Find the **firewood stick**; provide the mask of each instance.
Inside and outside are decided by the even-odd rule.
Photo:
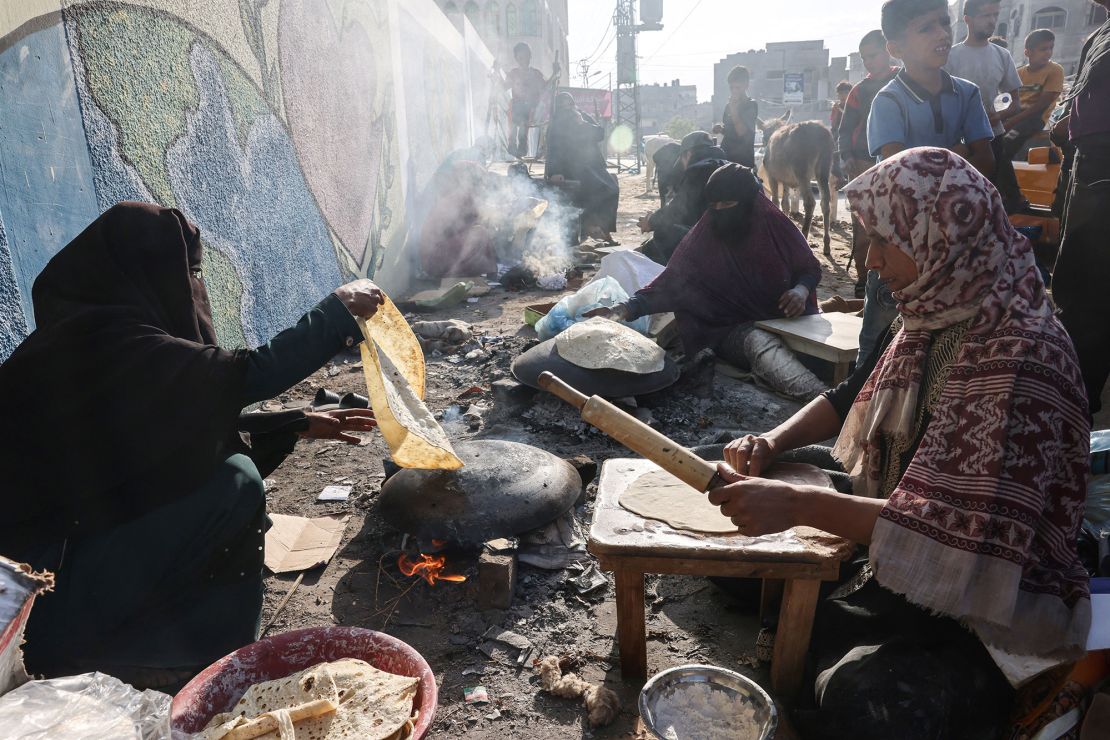
[[[267,713],[233,729],[226,733],[221,740],[251,740],[271,732],[276,732],[279,728],[278,720],[271,713]],[[336,711],[338,704],[330,699],[319,699],[293,707],[288,710],[290,721],[294,723],[317,717]]]

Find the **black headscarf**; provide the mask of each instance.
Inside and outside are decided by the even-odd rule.
[[[197,488],[240,441],[235,431],[246,373],[246,354],[218,349],[207,295],[201,276],[200,232],[176,210],[138,203],[122,203],[108,210],[51,259],[35,281],[32,295],[37,328],[0,367],[0,402],[6,408],[0,434],[0,498],[6,515],[0,521],[0,553],[16,548],[19,542],[50,542],[131,518]]]
[[[705,190],[706,199],[710,206],[708,212],[712,229],[717,236],[731,243],[738,243],[746,237],[751,230],[752,212],[756,195],[762,190],[762,186],[751,169],[739,164],[731,163],[717,169],[708,179]],[[717,209],[712,207],[712,203],[737,202],[735,207]]]

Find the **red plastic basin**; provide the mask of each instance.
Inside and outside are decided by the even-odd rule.
[[[421,678],[414,704],[420,711],[413,735],[418,740],[424,737],[433,721],[438,699],[438,692],[434,676],[428,664],[416,650],[404,642],[387,634],[356,627],[334,626],[297,630],[268,637],[239,649],[219,660],[194,677],[172,700],[171,723],[173,731],[198,732],[217,714],[231,709],[252,684],[285,677],[320,663],[349,658],[360,659],[385,672]]]

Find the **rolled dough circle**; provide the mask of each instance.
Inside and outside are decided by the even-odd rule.
[[[676,529],[712,534],[737,534],[738,530],[729,517],[722,514],[719,508],[711,503],[705,493],[696,490],[665,470],[658,469],[645,473],[631,483],[618,497],[619,504],[624,508],[645,518],[661,521]],[[797,485],[818,485],[832,489],[832,482],[827,473],[816,466],[798,463],[778,463],[769,468],[762,477],[783,481]]]

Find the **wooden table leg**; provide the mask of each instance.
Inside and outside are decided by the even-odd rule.
[[[820,583],[813,579],[792,579],[786,581],[778,625],[776,632],[771,669],[772,686],[775,692],[791,699],[799,688],[803,677],[806,655],[809,648]]]
[[[784,581],[781,579],[768,579],[766,578],[762,580],[759,614],[761,621],[766,627],[766,620],[776,615],[780,608],[784,587]]]
[[[834,364],[833,382],[834,386],[838,385],[849,377],[850,360],[846,362],[842,362]]]
[[[617,639],[620,653],[622,677],[627,680],[644,681],[647,676],[645,607],[644,574],[633,570],[615,569],[617,620]]]

